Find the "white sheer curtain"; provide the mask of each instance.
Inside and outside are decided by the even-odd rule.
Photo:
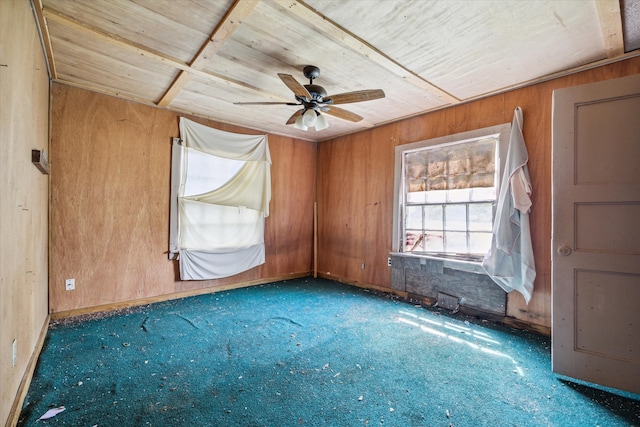
[[[172,230],[170,252],[179,254],[181,280],[197,280],[214,279],[233,275],[265,263],[264,232],[264,218],[269,215],[269,204],[271,196],[270,173],[271,160],[266,135],[245,135],[216,130],[181,117],[180,130],[182,145],[174,146],[173,173],[177,180],[172,215],[177,215],[177,221],[172,221],[177,230]]]

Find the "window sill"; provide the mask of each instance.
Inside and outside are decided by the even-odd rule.
[[[427,261],[427,259],[432,260],[441,261],[443,264],[443,268],[447,268],[472,273],[486,275],[486,272],[482,266],[482,261],[480,260],[460,259],[452,257],[422,254],[407,253],[401,252],[390,252],[391,257],[402,257],[418,259]]]

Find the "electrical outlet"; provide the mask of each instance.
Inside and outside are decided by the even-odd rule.
[[[17,339],[14,339],[12,345],[12,367],[15,367],[17,362]]]
[[[387,264],[388,267],[391,267],[392,263],[391,265],[391,257],[388,257]]]
[[[364,261],[361,265],[361,269],[364,270],[365,269],[365,265]]]
[[[75,279],[71,278],[73,279],[66,279],[65,282],[65,288],[67,291],[74,290],[75,288]]]

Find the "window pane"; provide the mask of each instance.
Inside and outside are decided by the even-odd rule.
[[[471,183],[471,187],[494,187],[495,175],[495,156],[498,139],[496,136],[478,141],[474,144],[474,148],[471,152],[471,174],[472,172]]]
[[[489,200],[493,201],[496,200],[496,187],[490,187],[488,188],[475,188],[471,189],[470,201],[482,201]]]
[[[435,191],[432,191],[424,192],[425,196],[425,203],[445,203],[447,200],[447,195],[448,191],[446,190],[439,190]]]
[[[424,251],[431,252],[436,252],[440,253],[444,252],[443,241],[443,232],[427,232],[425,238]]]
[[[466,237],[466,233],[462,232],[445,232],[445,246],[444,251],[448,253],[468,253]]]
[[[246,163],[245,161],[229,159],[216,156],[190,148],[186,148],[188,151],[188,164],[187,173],[183,195],[188,196],[206,193],[216,189],[228,182]]]
[[[407,178],[407,192],[411,193],[412,192],[417,192],[424,191],[426,188],[426,183],[425,185],[426,179],[424,178]]]
[[[421,151],[406,153],[404,159],[406,190],[407,193],[420,191],[424,191],[426,188],[427,172],[427,157],[429,153],[426,150]]]
[[[423,251],[423,244],[421,236],[422,236],[421,231],[407,230],[405,236],[406,241],[405,242],[405,252],[418,251]]]
[[[487,253],[490,249],[492,233],[488,233],[476,232],[478,233],[471,232],[473,233],[469,233],[470,243],[470,253],[475,254],[479,254],[483,255]]]
[[[469,231],[492,231],[492,203],[478,203],[476,204],[469,204]]]
[[[422,206],[408,206],[405,208],[406,216],[406,229],[414,229],[421,230],[423,226],[422,225]]]
[[[470,179],[471,181],[471,187],[482,188],[490,188],[494,187],[494,179],[495,175],[493,171],[486,173],[479,173],[472,175]]]
[[[423,191],[420,191],[416,192],[412,192],[406,193],[406,203],[416,204],[419,203],[425,203],[429,200],[427,200],[427,195],[430,193]]]
[[[471,200],[471,195],[472,189],[466,188],[465,189],[461,189],[449,190],[447,194],[447,202],[453,203],[458,202],[467,202]]]
[[[427,190],[430,191],[447,190],[448,158],[447,148],[443,147],[440,148],[431,148],[425,150],[426,155],[425,160],[427,175]]]
[[[443,220],[442,216],[443,212],[443,205],[429,205],[424,207],[425,217],[425,230],[443,230]]]
[[[445,205],[445,230],[456,230],[465,231],[467,226],[466,217],[466,205],[463,204],[459,205]]]

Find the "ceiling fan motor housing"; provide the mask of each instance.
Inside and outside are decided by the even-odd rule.
[[[304,85],[304,86],[308,91],[312,97],[312,100],[319,102],[323,102],[323,98],[327,96],[327,93],[325,89],[318,85],[310,84],[308,85]]]

